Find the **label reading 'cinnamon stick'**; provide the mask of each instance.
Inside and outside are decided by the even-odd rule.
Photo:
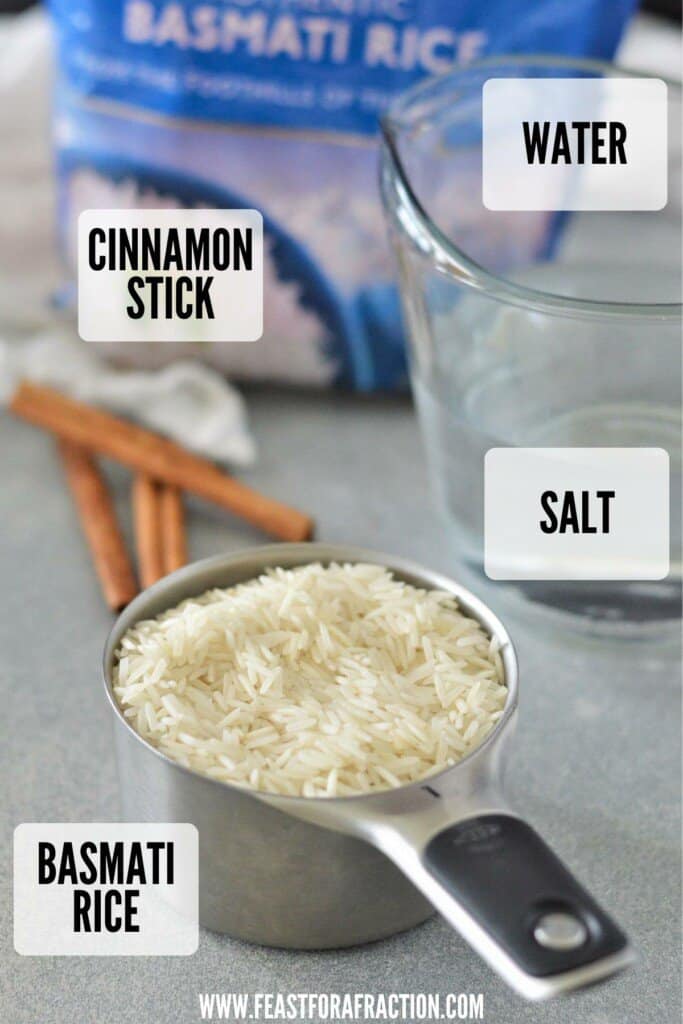
[[[78,247],[79,333],[85,341],[255,341],[262,335],[263,324],[263,231],[261,214],[253,210],[87,210],[79,218]]]

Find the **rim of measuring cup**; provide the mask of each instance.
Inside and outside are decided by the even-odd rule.
[[[395,100],[380,120],[384,157],[395,180],[399,203],[407,206],[419,234],[429,239],[429,255],[437,260],[440,269],[452,272],[462,284],[511,304],[550,314],[587,319],[613,318],[678,322],[683,314],[683,302],[622,302],[575,298],[520,285],[488,270],[472,258],[443,232],[429,215],[412,187],[397,145],[397,137],[402,127],[402,116],[437,85],[451,80],[455,84],[472,72],[497,68],[531,67],[546,68],[554,67],[594,72],[602,77],[623,78],[658,78],[680,97],[682,92],[681,83],[661,76],[625,69],[605,61],[539,54],[487,57],[421,81]],[[400,227],[415,241],[415,237],[402,218]],[[459,101],[456,94],[454,105]]]
[[[505,626],[487,604],[455,580],[411,560],[350,545],[319,542],[262,545],[222,554],[194,562],[166,576],[145,590],[130,602],[117,618],[108,635],[103,654],[102,673],[107,700],[116,717],[126,729],[147,751],[173,768],[202,780],[207,784],[249,797],[258,798],[285,809],[321,801],[329,805],[347,803],[361,799],[378,804],[418,791],[453,773],[479,759],[488,757],[515,714],[518,702],[518,661],[512,640]],[[213,587],[236,585],[254,578],[270,567],[294,568],[317,561],[327,564],[334,562],[367,562],[382,566],[426,589],[444,590],[456,598],[461,609],[480,623],[488,634],[499,641],[507,694],[502,714],[491,730],[471,752],[454,764],[402,786],[333,797],[311,797],[274,793],[219,780],[183,765],[155,747],[133,727],[113,693],[113,670],[116,652],[122,638],[129,628]],[[243,564],[252,572],[230,584],[221,583],[215,577],[220,571]]]

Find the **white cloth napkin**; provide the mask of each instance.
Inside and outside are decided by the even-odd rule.
[[[200,454],[237,466],[248,465],[255,459],[255,448],[248,428],[245,405],[239,393],[215,372],[197,362],[178,361],[158,371],[123,371],[112,368],[97,354],[96,347],[85,343],[62,329],[55,327],[28,340],[0,341],[0,400],[8,401],[21,377],[36,383],[49,384],[75,397],[133,418],[181,443]]]
[[[46,14],[38,8],[16,17],[0,18],[0,192],[0,396],[6,402],[20,377],[55,386],[70,394],[134,418],[210,458],[240,466],[253,462],[255,449],[242,396],[219,374],[193,360],[178,361],[158,371],[125,371],[112,368],[96,345],[81,342],[72,328],[61,320],[52,303],[64,282],[56,241],[56,203],[50,139],[50,103],[52,72],[51,32]]]

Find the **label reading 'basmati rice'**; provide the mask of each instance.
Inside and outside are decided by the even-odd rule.
[[[114,693],[130,725],[155,748],[183,765],[227,783],[288,795],[326,797],[389,789],[416,781],[458,762],[483,742],[502,714],[508,696],[498,644],[472,619],[463,614],[451,594],[411,587],[377,564],[312,564],[292,570],[272,569],[259,578],[231,588],[211,590],[129,630],[120,643],[113,679]]]
[[[18,954],[36,956],[192,955],[198,946],[198,832],[194,825],[187,823],[23,823],[14,831],[14,946]]]

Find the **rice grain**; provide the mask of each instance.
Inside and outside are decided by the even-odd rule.
[[[411,587],[377,564],[311,564],[293,569],[273,568],[254,580],[230,588],[211,590],[130,629],[119,644],[114,671],[114,694],[130,723],[148,743],[183,765],[227,783],[287,795],[330,797],[393,788],[424,778],[460,760],[480,744],[502,714],[507,695],[498,645],[477,622],[462,613],[450,593]]]

